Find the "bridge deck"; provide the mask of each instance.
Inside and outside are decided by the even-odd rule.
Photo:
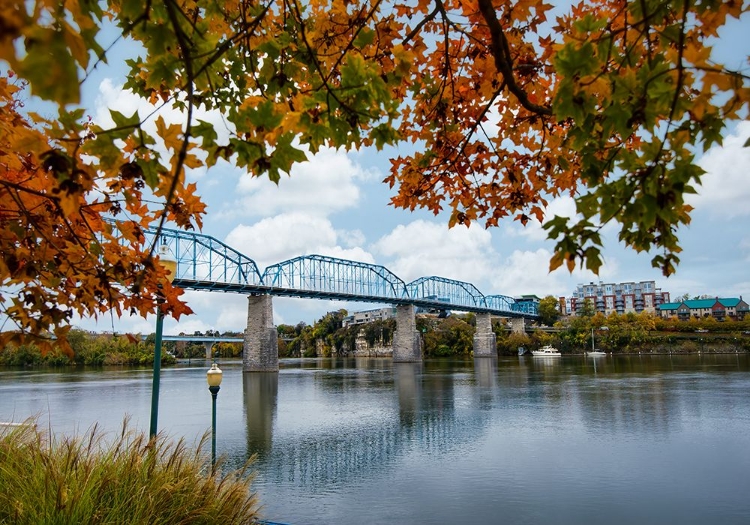
[[[168,229],[157,230],[152,228],[147,231],[146,242],[166,244],[169,254],[178,261],[174,285],[187,289],[345,301],[395,305],[411,304],[422,308],[483,313],[506,317],[538,317],[535,303],[517,302],[508,296],[484,295],[473,284],[436,276],[422,277],[408,284],[383,266],[319,255],[306,255],[271,265],[261,274],[252,259],[212,237],[199,233]]]

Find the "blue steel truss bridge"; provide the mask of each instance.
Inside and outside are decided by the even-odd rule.
[[[167,246],[170,254],[178,262],[174,284],[185,289],[308,298],[399,305],[410,305],[430,309],[463,311],[515,318],[536,318],[538,314],[536,304],[516,301],[512,297],[501,295],[484,295],[473,284],[436,276],[422,277],[408,283],[383,266],[319,255],[301,256],[269,266],[262,274],[254,261],[237,250],[210,236],[203,234],[163,228],[159,234],[159,243]],[[157,229],[150,229],[145,232],[150,241],[155,241]]]

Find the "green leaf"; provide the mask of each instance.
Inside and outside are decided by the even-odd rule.
[[[353,42],[354,46],[361,49],[362,48],[373,43],[376,35],[374,31],[368,28],[363,28],[359,33]]]
[[[198,124],[191,127],[191,135],[194,137],[203,139],[203,147],[205,148],[216,142],[218,136],[215,130],[214,125],[206,121],[197,119]]]
[[[71,55],[62,32],[49,28],[33,26],[27,35],[26,42],[26,55],[19,65],[19,73],[30,81],[32,93],[43,99],[57,102],[63,105],[71,103],[76,104],[80,102],[80,94],[78,82],[78,72],[75,61]]]
[[[146,160],[140,158],[135,161],[142,170],[144,180],[150,188],[154,188],[158,185],[160,174],[166,171],[162,165],[156,159]]]
[[[114,122],[117,128],[126,128],[131,129],[140,126],[140,119],[136,110],[130,117],[124,115],[124,114],[113,109],[110,109],[110,115]]]

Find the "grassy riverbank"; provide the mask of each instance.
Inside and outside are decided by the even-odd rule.
[[[191,450],[182,440],[174,442],[160,436],[151,442],[144,435],[129,429],[126,422],[119,434],[110,435],[94,429],[82,436],[60,438],[38,431],[34,423],[0,429],[0,523],[37,525],[67,523],[167,524],[182,523],[222,524],[237,523],[252,523],[257,516],[258,506],[256,497],[250,490],[251,477],[245,469],[224,473],[219,468],[214,475],[204,450],[205,436],[196,450]]]

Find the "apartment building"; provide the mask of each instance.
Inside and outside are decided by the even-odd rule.
[[[396,314],[396,307],[386,307],[384,308],[376,309],[358,312],[356,312],[346,317],[342,321],[342,326],[347,327],[352,325],[363,324],[384,319],[395,318]]]
[[[624,314],[630,312],[638,313],[645,312],[656,313],[660,305],[670,302],[670,292],[664,292],[656,286],[655,281],[642,281],[640,282],[606,283],[597,283],[579,284],[570,298],[559,297],[561,314],[570,316],[577,315],[586,300],[590,300],[596,311],[608,315],[612,313]]]
[[[718,298],[686,300],[681,302],[669,303],[665,303],[659,306],[658,311],[659,315],[666,318],[675,316],[682,320],[687,320],[693,317],[698,318],[713,317],[720,321],[730,318],[736,320],[743,320],[749,311],[749,305],[741,297],[737,298]]]

